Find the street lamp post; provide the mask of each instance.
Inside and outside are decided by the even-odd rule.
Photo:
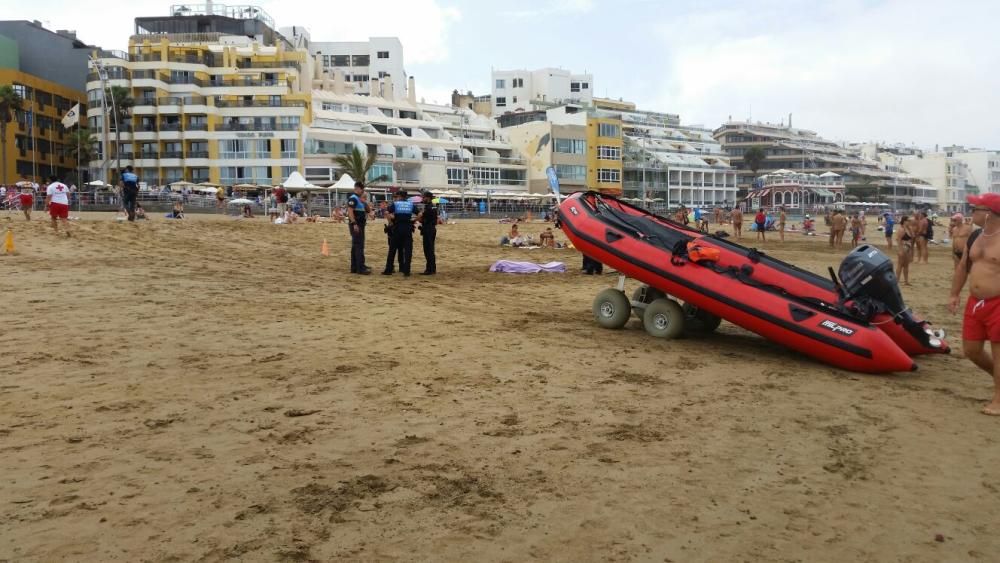
[[[103,151],[105,158],[105,167],[110,163],[107,152],[109,143],[108,116],[107,99],[111,93],[107,86],[108,76],[106,68],[99,60],[92,56],[91,61],[94,66],[97,70],[102,89],[103,129],[103,134],[104,140]],[[116,132],[120,132],[118,121],[118,114],[113,96],[111,96],[111,111],[115,126]],[[120,147],[117,143],[118,134],[116,137],[116,157],[118,161],[119,175],[121,166],[120,159]],[[107,180],[111,180],[106,167],[105,170],[105,176]]]
[[[645,206],[647,197],[646,182],[646,168],[647,164],[645,146],[645,133],[641,139],[641,149],[640,160],[642,167],[642,174],[641,190],[643,203]]]
[[[897,204],[897,192],[898,178],[900,167],[900,159],[898,155],[893,158],[896,164],[896,169],[893,178],[894,179],[893,186],[893,201],[892,208],[894,214],[895,212],[895,207]]]

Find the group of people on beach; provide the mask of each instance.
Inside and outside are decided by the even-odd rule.
[[[517,219],[511,226],[508,234],[500,239],[501,246],[509,246],[517,248],[521,247],[530,248],[562,248],[562,245],[556,241],[555,235],[551,227],[547,227],[539,233],[537,240],[533,235],[523,233],[519,227],[528,222]]]
[[[36,183],[29,181],[24,175],[19,183],[13,186],[0,186],[0,200],[9,211],[18,208],[22,211],[26,221],[30,221],[35,199],[36,192],[41,191],[45,193],[44,209],[49,214],[54,231],[58,233],[61,224],[66,237],[71,236],[69,225],[69,215],[71,199],[76,187],[71,187],[60,181],[57,175],[51,175],[45,183],[40,186]]]
[[[419,228],[422,236],[425,268],[421,275],[436,275],[436,237],[439,220],[437,208],[433,202],[434,194],[427,190],[420,192],[420,209],[409,199],[407,191],[401,190],[395,193],[391,203],[381,212],[386,221],[384,229],[388,242],[388,253],[385,268],[381,273],[388,276],[394,274],[397,259],[400,273],[405,277],[411,276],[413,233]],[[363,182],[355,182],[354,192],[348,199],[346,214],[351,241],[351,274],[370,275],[373,271],[367,266],[365,254],[367,221],[374,219],[374,211],[367,197]]]

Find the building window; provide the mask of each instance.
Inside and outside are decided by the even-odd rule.
[[[500,172],[499,168],[472,168],[472,180],[474,184],[483,185],[500,185]]]
[[[599,123],[598,128],[598,137],[616,138],[620,138],[620,127],[617,125],[605,123]]]
[[[553,150],[558,153],[575,154],[586,154],[586,141],[579,139],[571,139],[555,138],[553,145]]]
[[[598,169],[598,183],[619,183],[621,179],[621,171],[617,169]]]
[[[271,185],[270,167],[266,166],[257,166],[253,167],[220,167],[220,183],[224,185],[230,185],[244,183],[267,185]]]
[[[330,55],[331,62],[330,66],[337,67],[346,67],[350,66],[350,55]]]
[[[503,79],[497,79],[495,82],[495,88],[498,89],[505,89],[505,80]]]
[[[556,172],[558,178],[564,180],[586,181],[587,170],[586,166],[578,165],[563,165],[558,164],[554,165]]]
[[[295,173],[298,169],[298,166],[281,166],[281,173],[282,181],[286,181],[294,171]]]
[[[518,100],[517,96],[513,96],[512,98],[512,102],[513,104],[517,104]]]
[[[378,52],[377,53],[377,58],[380,59],[389,59],[389,52],[387,51],[380,51]]]
[[[512,87],[515,88],[522,88],[523,86],[523,78],[516,78],[512,80]]]
[[[576,92],[580,92],[580,83],[578,82],[571,82],[570,87],[570,91],[576,93]]]
[[[297,143],[297,139],[280,139],[281,149],[281,158],[298,158]]]
[[[584,82],[582,83],[581,84],[581,90],[588,90],[589,88],[589,83],[585,82]]]
[[[506,97],[497,97],[495,103],[496,107],[506,107]]]
[[[366,67],[370,65],[370,55],[352,55],[351,58],[351,66],[356,67]]]
[[[374,182],[381,176],[386,177],[380,181],[394,182],[393,171],[392,164],[376,163],[369,170],[367,177],[367,182]]]
[[[467,183],[468,179],[468,170],[463,168],[448,168],[447,171],[448,185],[463,185]]]
[[[621,147],[611,146],[605,146],[603,145],[598,147],[598,159],[603,160],[621,160]]]

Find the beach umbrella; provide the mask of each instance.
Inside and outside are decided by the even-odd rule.
[[[254,201],[246,198],[236,198],[238,199],[233,199],[229,201],[229,205],[250,205],[255,203]]]
[[[184,187],[196,185],[191,182],[185,181],[181,181],[173,182],[169,184],[172,187]]]
[[[451,201],[445,198],[444,198],[438,197],[440,198],[434,198],[431,203],[438,204],[447,204]]]
[[[418,195],[416,196],[412,196],[407,200],[413,203],[418,203],[422,201],[422,196]]]
[[[235,189],[257,189],[258,186],[254,184],[249,184],[243,183],[245,184],[237,184],[232,187]]]

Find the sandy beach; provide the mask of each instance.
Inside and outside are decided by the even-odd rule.
[[[960,355],[960,318],[946,312],[952,262],[947,247],[933,247],[930,265],[914,265],[904,296],[914,310],[948,331],[955,354],[920,358],[918,372],[874,377],[832,369],[726,323],[712,336],[663,342],[646,335],[634,319],[625,331],[602,330],[591,319],[591,300],[616,278],[583,276],[576,251],[500,249],[496,242],[509,226],[471,221],[439,229],[437,277],[350,276],[346,225],[282,225],[210,216],[122,225],[109,215],[89,214],[74,224],[74,238],[55,237],[41,212],[32,223],[0,215],[0,227],[14,226],[19,255],[0,257],[4,294],[0,388],[0,561],[712,561],[995,561],[1000,547],[1000,420],[979,414],[992,383]],[[822,239],[789,234],[786,244],[770,241],[758,248],[820,274],[841,259]],[[500,259],[567,262],[569,273],[520,276],[488,273],[491,262]],[[386,244],[379,224],[369,227],[368,263],[377,273],[384,263]],[[417,235],[413,271],[424,268]],[[521,231],[537,235],[546,225],[532,222]],[[322,239],[328,239],[332,256],[320,257]],[[884,242],[871,225],[868,239]]]

